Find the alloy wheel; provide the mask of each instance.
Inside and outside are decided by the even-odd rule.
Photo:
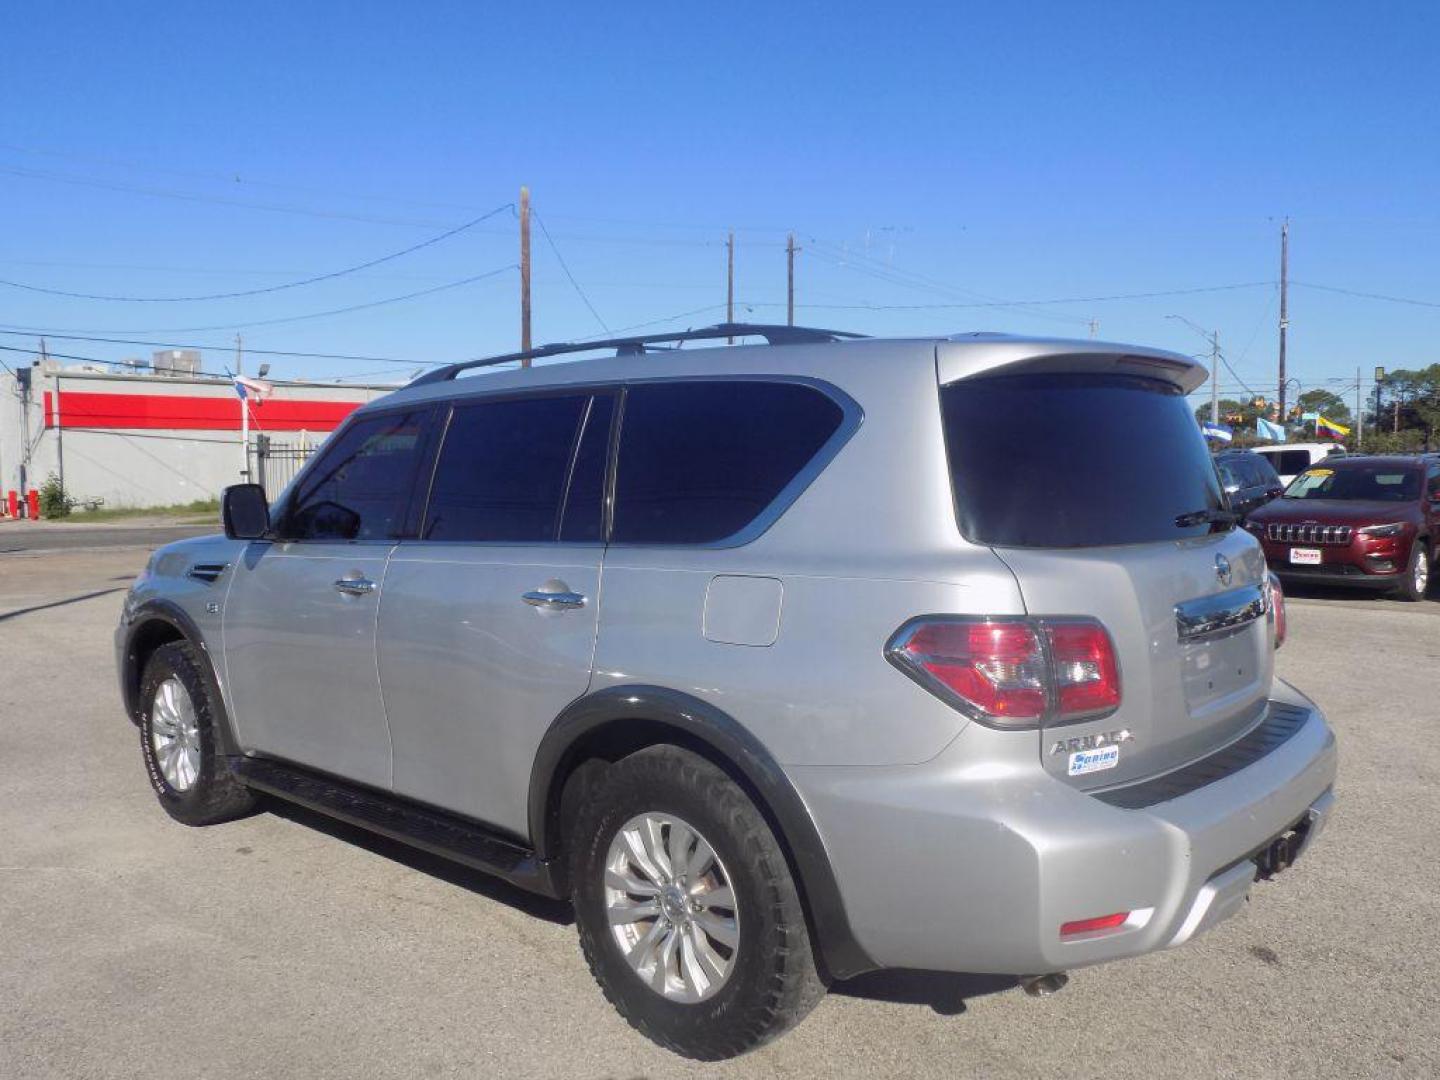
[[[612,840],[605,860],[604,897],[612,936],[630,967],[653,991],[670,1000],[685,1003],[704,1001],[719,992],[731,976],[738,956],[740,925],[731,876],[709,843],[694,827],[672,815],[652,812],[637,815],[623,825]]]
[[[150,721],[152,750],[166,783],[177,792],[189,791],[199,777],[201,748],[198,722],[194,704],[187,689],[179,679],[172,676],[159,684],[152,701]]]

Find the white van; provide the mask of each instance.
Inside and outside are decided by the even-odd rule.
[[[1264,455],[1279,475],[1282,482],[1288,486],[1294,478],[1329,456],[1337,454],[1342,455],[1347,452],[1343,444],[1314,442],[1278,445],[1252,448],[1253,452]]]

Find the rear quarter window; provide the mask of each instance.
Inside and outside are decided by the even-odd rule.
[[[739,381],[681,381],[633,386],[626,393],[616,470],[613,542],[686,545],[733,539],[762,516],[838,432],[845,414],[838,403],[816,387],[795,383]]]

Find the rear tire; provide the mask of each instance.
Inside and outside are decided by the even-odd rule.
[[[1397,589],[1397,594],[1401,599],[1412,602],[1425,600],[1430,582],[1431,556],[1429,542],[1418,537],[1412,545],[1411,556],[1402,580]]]
[[[208,690],[201,659],[190,642],[180,641],[159,646],[146,665],[140,687],[140,739],[147,773],[160,804],[173,819],[192,826],[209,825],[237,818],[255,810],[255,796],[238,781],[220,752],[217,729],[221,712]]]
[[[770,1041],[802,1020],[827,991],[815,964],[805,913],[783,852],[758,808],[726,773],[696,753],[663,744],[640,751],[614,765],[580,811],[570,840],[572,891],[581,946],[592,973],[607,998],[634,1028],[661,1046],[690,1059],[719,1060],[739,1055]]]

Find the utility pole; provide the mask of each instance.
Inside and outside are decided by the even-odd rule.
[[[1356,447],[1357,451],[1363,447],[1364,427],[1361,384],[1361,369],[1357,366],[1356,393],[1357,440]]]
[[[728,232],[727,245],[727,288],[726,323],[734,323],[734,232]],[[734,336],[727,337],[727,344],[734,344]]]
[[[1286,412],[1286,341],[1288,325],[1288,215],[1282,223],[1281,244],[1278,373],[1279,388],[1278,393],[1279,412],[1278,420],[1283,427],[1285,422]]]
[[[1218,331],[1212,331],[1210,336],[1211,340],[1211,420],[1212,424],[1219,425],[1218,396],[1218,372],[1220,360],[1220,348],[1218,342]]]
[[[1099,328],[1099,323],[1097,319],[1091,318],[1088,323],[1089,329],[1089,335],[1091,339],[1095,339],[1097,337]]]
[[[521,331],[521,352],[528,352],[531,348],[531,264],[530,241],[530,197],[528,187],[522,186],[520,190],[519,216],[520,222]],[[530,358],[521,360],[521,366],[527,368],[531,366]]]
[[[794,235],[792,231],[787,238],[787,325],[794,326],[794,291],[795,279],[794,272],[795,256],[797,249],[794,242]]]
[[[249,433],[249,403],[246,388],[237,383],[236,385],[241,411],[241,431],[240,446],[242,453],[242,464],[240,472],[241,483],[249,482],[249,453],[248,449]],[[235,360],[236,376],[243,376],[243,347],[242,336],[237,333],[235,340],[236,353]]]
[[[56,450],[57,476],[63,497],[64,489],[63,426],[62,416],[61,379],[58,365],[54,375],[55,382],[53,415],[56,437]],[[39,345],[42,373],[48,358],[46,339],[40,338]]]

